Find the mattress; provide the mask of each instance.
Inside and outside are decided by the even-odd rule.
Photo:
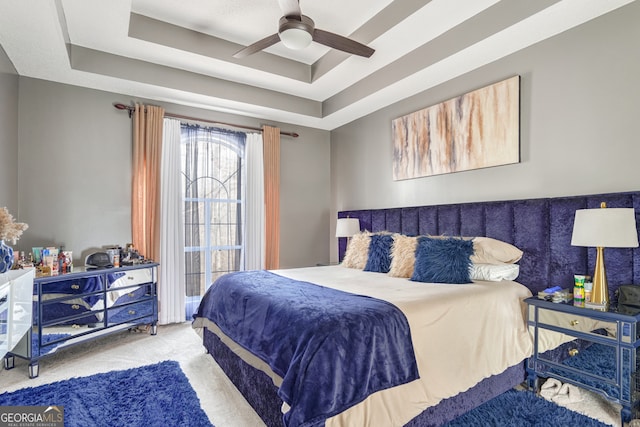
[[[482,380],[520,363],[532,353],[532,341],[526,325],[523,299],[531,296],[531,292],[521,284],[512,281],[490,282],[478,282],[463,285],[420,283],[376,273],[346,268],[340,265],[272,271],[278,275],[356,294],[388,301],[403,312],[409,323],[420,379],[374,393],[358,404],[327,420],[326,426],[367,425],[370,420],[375,420],[376,425],[404,425],[427,408],[469,389]],[[269,366],[221,333],[214,323],[205,318],[196,318],[193,325],[196,330],[205,327],[214,333],[245,361],[269,375],[277,386],[281,380]]]

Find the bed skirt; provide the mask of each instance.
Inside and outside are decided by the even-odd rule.
[[[213,333],[203,327],[204,346],[214,359],[267,426],[283,426],[281,407],[282,401],[277,395],[277,388],[268,375],[246,363],[233,352]]]
[[[203,344],[210,354],[268,427],[279,427],[283,426],[281,408],[282,402],[277,394],[277,388],[265,373],[247,364],[234,353],[214,334],[203,328]],[[450,421],[487,401],[524,382],[525,378],[525,366],[524,362],[509,368],[500,374],[489,377],[465,392],[444,400],[437,405],[427,409],[408,423],[406,427],[420,427],[439,426]]]

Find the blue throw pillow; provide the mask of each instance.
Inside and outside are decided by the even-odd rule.
[[[474,251],[472,240],[466,240],[455,238],[447,238],[437,239],[425,237],[419,237],[416,252],[416,257],[414,271],[411,280],[420,282],[461,284],[468,283],[472,283],[470,276],[470,271],[471,263],[470,258]]]
[[[364,271],[378,272],[383,273],[389,273],[391,262],[391,250],[393,243],[393,238],[391,234],[376,234],[372,235],[369,247],[367,262],[365,266]]]

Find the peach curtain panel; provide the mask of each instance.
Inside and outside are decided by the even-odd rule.
[[[280,226],[279,216],[280,206],[280,129],[275,127],[265,126],[262,129],[263,137],[264,179],[265,225],[265,269],[279,269]]]
[[[133,156],[132,175],[132,242],[142,255],[151,260],[159,261],[160,249],[160,173],[164,109],[160,107],[136,104],[134,114]]]

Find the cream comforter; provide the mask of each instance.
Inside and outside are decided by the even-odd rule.
[[[467,390],[485,378],[502,372],[509,367],[519,363],[532,354],[532,341],[526,325],[525,308],[521,301],[532,293],[522,285],[512,281],[492,282],[477,282],[466,285],[419,283],[378,273],[368,272],[337,266],[278,270],[272,271],[280,275],[358,294],[365,295],[391,302],[404,313],[409,323],[420,376],[418,380],[373,394],[361,403],[328,420],[326,426],[377,425],[402,426],[427,408],[436,405],[442,400]],[[216,327],[205,319],[198,319],[194,324],[194,328],[207,327],[219,336],[234,351],[247,362],[268,373],[278,386],[280,380],[266,365],[224,337]]]

